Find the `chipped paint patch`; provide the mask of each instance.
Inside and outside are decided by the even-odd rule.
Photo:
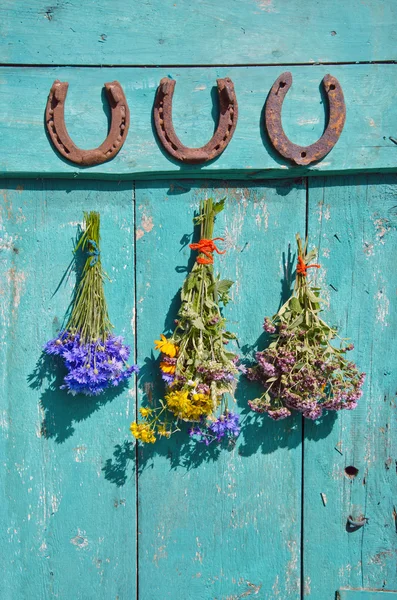
[[[308,576],[307,576],[304,582],[304,595],[307,596],[311,594],[311,578]]]
[[[258,7],[262,10],[269,13],[276,13],[280,11],[277,11],[273,4],[273,0],[257,0]]]
[[[74,448],[73,447],[74,456],[74,460],[77,462],[83,462],[84,460],[84,458],[87,452],[87,448],[85,445],[81,445]]]
[[[17,271],[15,267],[13,267],[6,272],[6,277],[12,291],[12,299],[13,313],[19,308],[24,283],[26,279],[26,276],[24,272]]]
[[[154,227],[153,218],[144,214],[143,216],[142,214],[141,225],[142,229],[146,232],[150,232],[153,228]]]
[[[375,296],[377,302],[376,321],[382,324],[382,326],[386,327],[388,326],[387,317],[389,313],[390,302],[383,290],[379,290]]]
[[[11,250],[13,250],[14,246],[14,238],[11,236],[6,232],[4,236],[0,238],[0,251]]]
[[[285,585],[287,593],[292,596],[298,592],[300,584],[300,579],[298,575],[298,549],[297,542],[294,540],[288,541],[287,546],[291,554],[291,557],[287,564],[286,575],[286,580]]]
[[[320,121],[320,119],[316,117],[310,118],[309,119],[301,117],[297,121],[298,125],[305,125],[312,124],[314,125],[319,123]]]
[[[79,529],[78,528],[78,532],[75,537],[71,538],[70,542],[74,545],[80,549],[84,549],[88,547],[89,545],[88,539],[86,536],[86,532]]]

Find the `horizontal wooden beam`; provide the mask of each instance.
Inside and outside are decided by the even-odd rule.
[[[351,172],[388,172],[397,170],[397,103],[395,86],[397,65],[347,65],[334,67],[310,66],[292,68],[293,82],[284,103],[282,116],[285,132],[293,142],[302,145],[311,144],[321,136],[326,119],[320,82],[328,72],[338,78],[344,93],[347,111],[346,124],[335,148],[322,161],[308,167],[293,166],[273,150],[263,128],[263,107],[272,84],[284,69],[277,67],[190,68],[165,69],[161,68],[0,68],[0,176],[31,177],[67,177],[127,179],[176,177],[233,178],[257,179]],[[228,76],[233,80],[239,106],[239,119],[233,139],[220,158],[206,165],[184,165],[171,158],[159,147],[152,123],[152,107],[159,80],[167,74],[177,80],[174,98],[174,126],[182,142],[189,146],[201,146],[211,138],[217,119],[216,78]],[[85,149],[96,147],[105,139],[108,127],[107,104],[103,89],[104,82],[118,80],[123,87],[131,113],[131,125],[125,145],[112,161],[93,167],[81,168],[66,161],[57,154],[46,135],[44,124],[44,113],[48,94],[54,79],[70,82],[65,111],[66,126],[74,143]]]
[[[397,41],[397,3],[392,0],[349,0],[290,2],[286,0],[173,0],[128,0],[96,0],[92,2],[71,2],[63,0],[48,4],[39,0],[2,0],[0,11],[0,62],[9,64],[108,65],[186,65],[311,63],[373,61],[394,60]]]

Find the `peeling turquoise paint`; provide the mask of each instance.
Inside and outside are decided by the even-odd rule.
[[[0,558],[4,573],[0,585],[0,600],[169,600],[237,600],[248,597],[263,600],[387,600],[397,595],[396,405],[397,257],[396,60],[397,3],[373,0],[330,3],[275,0],[189,1],[103,2],[87,5],[61,1],[47,7],[35,0],[28,5],[8,0],[1,6],[0,131],[0,349]],[[190,448],[186,433],[137,450],[127,430],[142,400],[161,393],[152,340],[172,328],[190,255],[188,244],[194,210],[201,198],[227,196],[227,207],[217,220],[217,233],[226,238],[227,253],[215,260],[225,277],[235,280],[233,300],[224,311],[239,339],[238,353],[247,357],[263,344],[262,317],[274,313],[292,284],[285,276],[285,263],[293,257],[296,232],[309,234],[311,246],[318,245],[321,268],[317,276],[325,291],[327,319],[355,342],[354,359],[368,375],[364,396],[355,412],[327,416],[321,423],[303,423],[298,416],[276,423],[249,414],[246,403],[256,392],[242,377],[236,393],[236,409],[243,415],[243,432],[235,447],[221,451]],[[112,282],[105,283],[111,319],[132,347],[143,373],[137,385],[99,400],[68,397],[56,387],[60,379],[52,364],[40,362],[42,344],[58,330],[73,291],[74,272],[59,284],[72,257],[73,240],[84,210],[98,210],[102,218],[102,259]],[[150,123],[156,85],[165,74],[178,80],[174,104],[174,125],[184,144],[201,145],[211,137],[216,119],[211,92],[217,77],[232,77],[240,106],[236,135],[221,158],[207,165],[179,165],[160,151]],[[100,94],[104,83],[117,78],[123,86],[131,109],[131,127],[126,143],[115,160],[87,170],[60,160],[45,135],[43,117],[48,92],[55,78],[70,81],[65,120],[74,142],[88,148],[102,143],[108,125]],[[283,109],[284,130],[294,143],[309,144],[321,135],[325,119],[319,85],[329,71],[342,83],[347,106],[347,124],[335,149],[319,163],[302,170],[275,155],[263,133],[262,108],[273,81],[288,68],[295,79]],[[363,527],[351,532],[347,526],[348,517],[369,519]]]

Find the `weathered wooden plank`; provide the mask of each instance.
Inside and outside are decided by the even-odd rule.
[[[119,0],[78,3],[60,0],[50,5],[34,0],[29,3],[13,0],[3,0],[0,10],[1,62],[26,64],[151,65],[173,65],[260,64],[377,61],[395,59],[397,12],[397,7],[393,0],[357,0],[330,2],[308,0],[304,3],[281,0],[218,0],[212,3],[207,0],[167,2],[163,0],[132,1],[128,3]]]
[[[3,150],[0,154],[0,175],[96,178],[153,178],[170,174],[174,177],[251,178],[280,177],[348,171],[389,171],[397,168],[397,145],[388,138],[397,138],[397,103],[395,99],[395,84],[397,65],[332,66],[331,73],[339,79],[344,91],[347,108],[347,121],[339,141],[331,153],[316,165],[309,168],[292,166],[273,151],[264,133],[261,114],[269,89],[282,70],[278,67],[260,68],[174,69],[48,69],[0,68],[0,134]],[[212,98],[217,77],[229,76],[234,80],[240,111],[239,121],[233,139],[219,159],[208,165],[184,165],[171,160],[158,146],[151,123],[151,114],[156,88],[162,76],[171,74],[177,81],[174,103],[174,123],[181,140],[188,145],[199,146],[207,142],[213,134],[215,116]],[[131,127],[124,147],[113,161],[95,167],[82,169],[65,161],[54,151],[45,134],[43,116],[50,87],[56,78],[70,82],[66,108],[66,123],[74,142],[84,148],[97,147],[106,136],[107,120],[100,94],[104,82],[118,79],[125,90],[131,112]],[[292,141],[304,145],[315,142],[322,133],[325,117],[319,86],[329,67],[312,67],[293,68],[294,82],[284,103],[283,120],[285,131]]]
[[[276,423],[247,414],[247,400],[258,392],[243,379],[237,391],[237,409],[245,415],[244,431],[235,448],[217,453],[216,448],[190,445],[187,431],[139,450],[139,587],[141,600],[179,598],[210,598],[219,599],[248,597],[297,599],[300,593],[301,445],[300,419]],[[265,311],[276,310],[282,288],[284,251],[293,243],[296,230],[304,230],[306,189],[303,182],[280,181],[255,185],[238,182],[225,188],[221,182],[171,181],[147,184],[139,183],[136,190],[137,214],[136,225],[137,247],[137,331],[138,357],[141,363],[147,356],[140,381],[141,400],[151,394],[158,398],[164,391],[159,378],[153,343],[160,333],[172,330],[179,303],[179,290],[191,260],[188,242],[193,229],[192,216],[201,198],[212,195],[217,198],[227,195],[227,207],[217,220],[216,234],[226,238],[227,254],[215,260],[223,276],[234,280],[233,301],[225,310],[232,331],[237,333],[241,341],[241,354],[245,355],[262,343],[261,328]]]
[[[364,590],[366,589],[359,590],[341,589],[338,593],[337,600],[392,600],[397,597],[397,592],[390,591],[384,590]]]
[[[328,414],[322,424],[305,423],[304,540],[304,568],[307,594],[314,598],[330,598],[339,587],[368,588],[389,590],[397,588],[395,564],[397,552],[396,539],[396,398],[397,382],[395,353],[397,324],[396,294],[397,278],[395,263],[397,252],[397,176],[371,176],[326,178],[310,181],[309,202],[309,230],[311,242],[319,247],[321,268],[319,275],[331,304],[326,318],[340,327],[341,335],[350,337],[355,344],[354,359],[367,374],[364,395],[355,411],[342,413],[335,420]],[[349,514],[356,518],[362,515],[368,518],[368,524],[354,531],[348,531],[347,522]],[[358,475],[349,477],[345,470],[349,465],[358,469]]]
[[[128,425],[134,413],[134,389],[99,399],[69,396],[55,388],[62,381],[59,377],[54,381],[54,368],[37,367],[42,344],[56,334],[70,299],[74,278],[73,272],[54,294],[72,256],[73,240],[84,210],[101,210],[103,263],[113,283],[106,285],[111,315],[117,331],[124,333],[129,343],[134,341],[131,325],[134,307],[134,229],[131,185],[90,182],[89,189],[79,182],[3,181],[0,204],[0,412],[0,452],[2,457],[0,551],[3,574],[0,586],[2,600],[50,598],[129,598],[135,595],[135,477],[132,473],[132,450],[129,444]]]

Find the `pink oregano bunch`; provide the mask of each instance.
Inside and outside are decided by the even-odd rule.
[[[274,420],[286,418],[295,410],[302,413],[304,417],[315,420],[321,416],[324,410],[353,410],[361,396],[365,373],[360,372],[354,363],[347,358],[347,352],[353,350],[353,344],[347,344],[347,340],[340,338],[340,348],[334,347],[331,342],[337,337],[337,329],[329,326],[320,317],[322,300],[320,296],[321,289],[310,285],[307,278],[307,269],[321,267],[310,263],[317,255],[316,249],[307,252],[307,242],[303,245],[299,235],[297,235],[298,254],[295,287],[292,295],[272,319],[266,317],[263,328],[271,335],[271,342],[265,350],[256,353],[256,364],[247,371],[248,378],[261,383],[266,391],[258,398],[248,403],[254,412],[265,413]]]

